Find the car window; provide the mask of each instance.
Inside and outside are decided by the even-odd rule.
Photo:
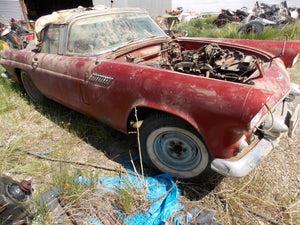
[[[47,28],[46,29],[44,35],[43,43],[41,51],[42,53],[57,54],[62,54],[63,39],[64,35],[64,31],[65,25],[51,25]]]
[[[126,44],[131,41],[138,40],[142,40],[149,37],[158,36],[167,36],[147,14],[129,13],[127,14],[119,14],[95,16],[78,20],[71,24],[69,34],[68,45],[67,50],[69,54],[93,54],[98,53],[119,47]]]

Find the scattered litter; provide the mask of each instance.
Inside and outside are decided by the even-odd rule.
[[[204,210],[200,212],[194,220],[193,218],[192,224],[197,224],[201,225],[199,224],[208,225],[217,225],[220,223],[217,223],[215,217],[214,219],[215,212],[210,210]]]
[[[54,152],[48,151],[41,151],[43,152],[39,152],[36,154],[43,155],[49,155],[53,153]]]

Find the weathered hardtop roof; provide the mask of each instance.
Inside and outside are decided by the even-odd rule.
[[[53,14],[43,16],[38,19],[35,24],[35,32],[38,38],[39,38],[40,34],[41,31],[50,24],[57,24],[55,25],[63,24],[67,24],[74,20],[75,19],[89,15],[98,15],[110,13],[127,12],[146,12],[142,10],[137,8],[109,8],[105,6],[101,5],[98,5],[93,7],[89,8],[80,7],[72,9],[64,10],[57,11],[52,13]]]

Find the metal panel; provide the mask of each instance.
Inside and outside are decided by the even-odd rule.
[[[18,0],[0,0],[0,22],[7,25],[8,24],[9,24],[10,19],[13,18],[17,20],[24,20],[24,18],[21,7]]]

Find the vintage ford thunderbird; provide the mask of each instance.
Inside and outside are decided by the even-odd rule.
[[[262,161],[272,150],[284,133],[292,138],[299,116],[299,105],[293,106],[292,101],[300,93],[298,85],[290,83],[289,75],[286,69],[296,63],[300,47],[300,43],[290,42],[221,39],[205,38],[171,38],[164,33],[145,12],[138,9],[111,9],[103,7],[95,7],[59,11],[36,20],[36,28],[37,45],[19,51],[9,50],[1,52],[1,63],[6,69],[7,76],[23,85],[27,93],[33,101],[39,103],[46,97],[109,125],[122,132],[127,133],[137,124],[141,124],[139,128],[142,154],[143,160],[153,169],[184,179],[196,178],[212,170],[226,176],[241,177],[246,175]],[[135,111],[140,122],[136,123]]]

